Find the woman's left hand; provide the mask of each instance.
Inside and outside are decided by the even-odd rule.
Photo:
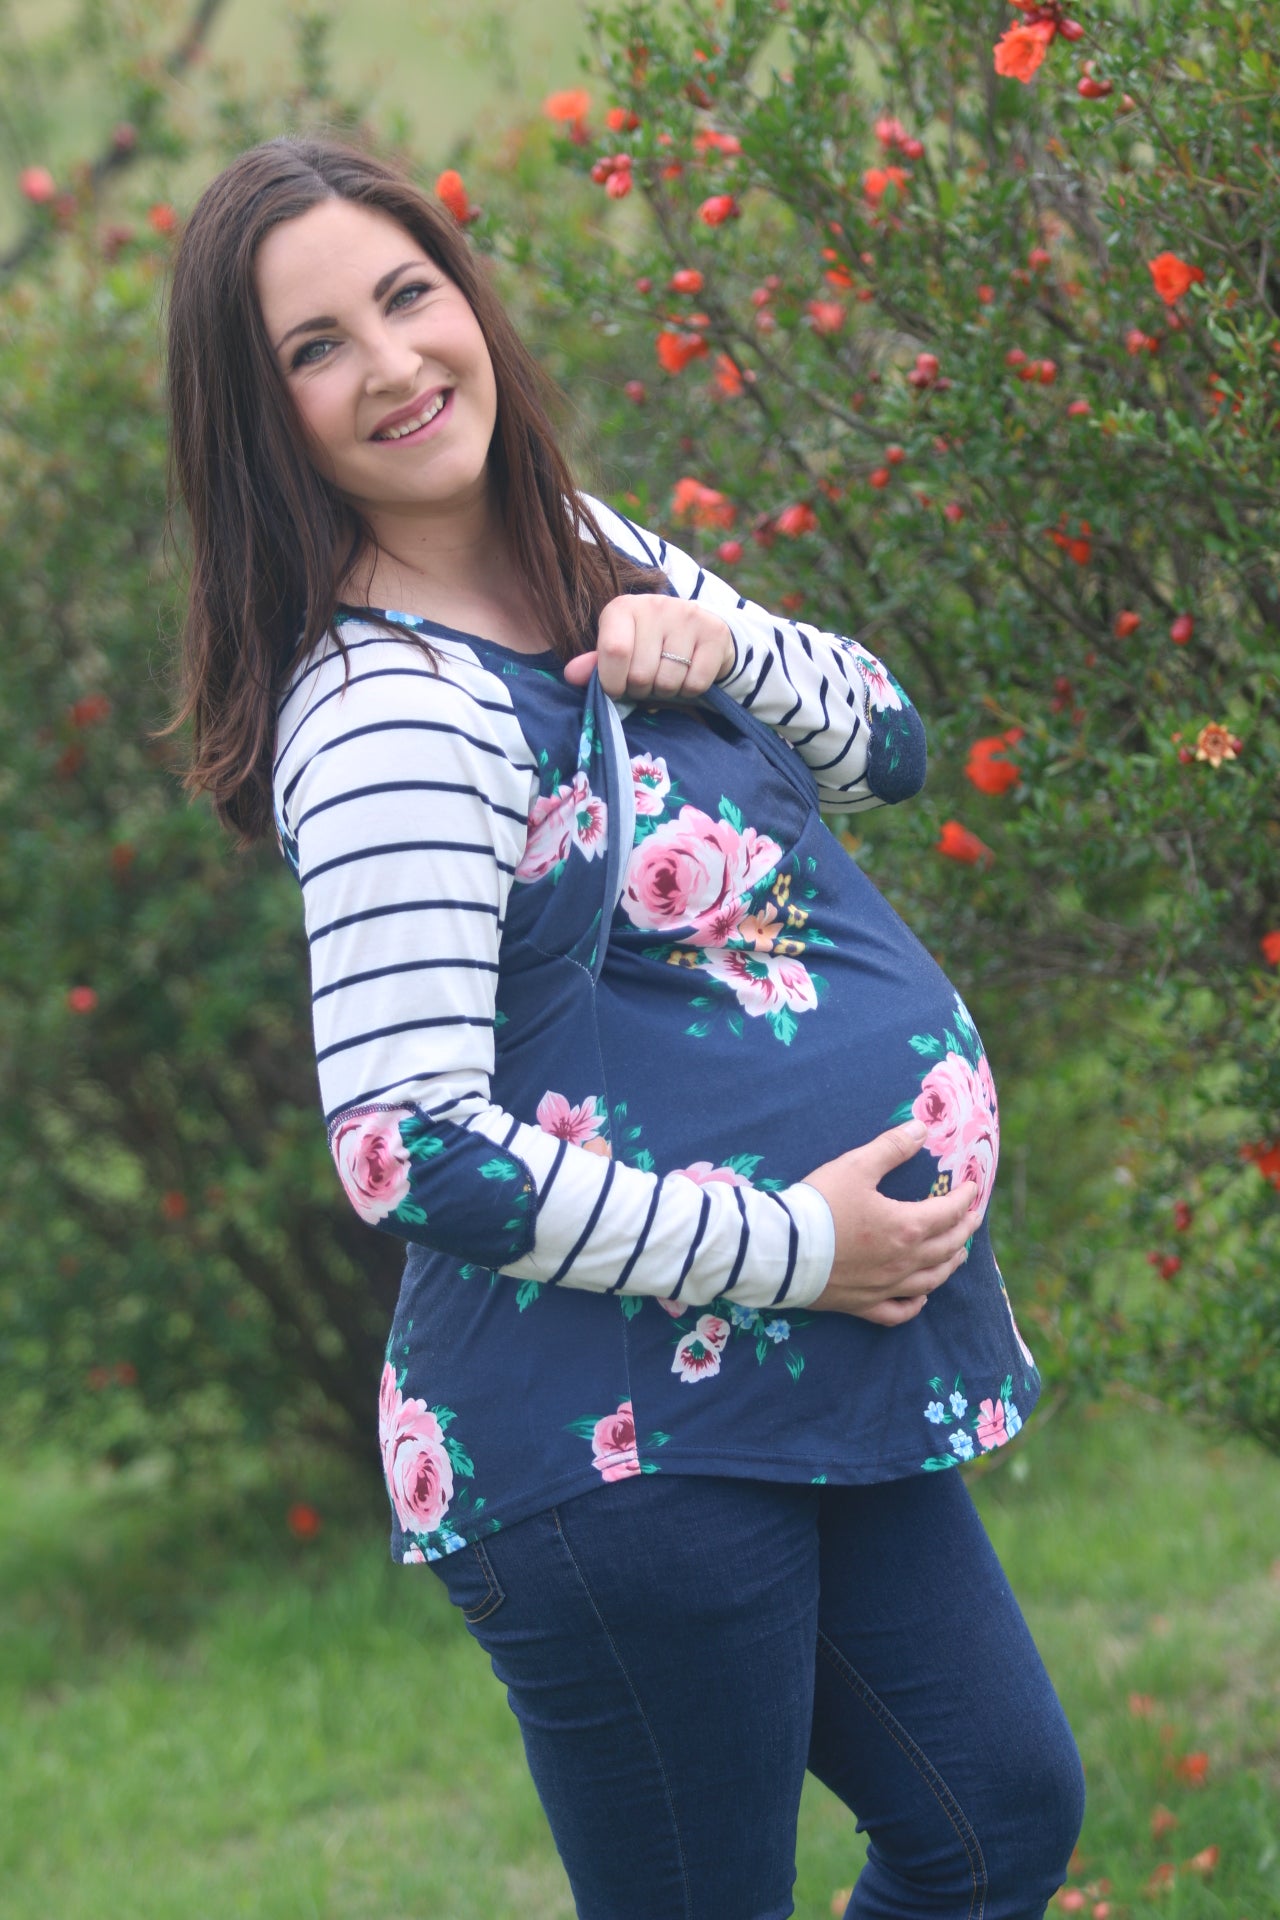
[[[604,606],[598,624],[596,648],[566,663],[563,677],[572,684],[584,686],[597,666],[601,687],[611,698],[637,701],[653,694],[663,698],[696,697],[731,670],[735,656],[732,634],[724,620],[697,604],[670,594],[619,595]]]

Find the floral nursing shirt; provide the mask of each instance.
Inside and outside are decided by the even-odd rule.
[[[437,660],[370,621],[344,620],[350,682],[331,635],[299,672],[280,704],[274,788],[278,838],[303,892],[320,1093],[339,1179],[360,1217],[409,1244],[377,1405],[395,1559],[427,1561],[602,1483],[663,1471],[849,1484],[946,1469],[1007,1442],[1035,1404],[1040,1378],[1016,1325],[984,1221],[1000,1149],[998,1101],[982,1042],[959,993],[819,817],[908,799],[924,782],[921,720],[889,670],[856,643],[769,615],[655,536],[589,500],[606,537],[724,617],[735,638],[734,670],[700,702],[626,704],[566,683],[554,654],[524,655],[408,615],[391,617],[429,639]],[[966,1263],[899,1328],[813,1310],[833,1259],[832,1216],[802,1175],[913,1114],[928,1128],[923,1149],[881,1184],[891,1198],[920,1199],[974,1178],[984,1211]]]

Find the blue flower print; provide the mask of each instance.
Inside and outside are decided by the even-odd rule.
[[[925,1418],[933,1424],[941,1424],[946,1418],[945,1411],[941,1402],[933,1401],[928,1404],[925,1409]]]
[[[728,1314],[732,1325],[740,1330],[751,1331],[755,1327],[758,1316],[754,1310],[749,1310],[730,1302],[728,1309]]]
[[[1005,1401],[1005,1423],[1007,1433],[1011,1436],[1015,1435],[1021,1428],[1023,1424],[1022,1418],[1015,1405],[1012,1401]]]
[[[962,1419],[967,1411],[968,1402],[964,1395],[957,1390],[950,1395],[950,1405],[955,1419]]]
[[[963,1431],[958,1431],[950,1436],[950,1445],[958,1457],[962,1460],[971,1460],[974,1456],[974,1448],[971,1436]]]
[[[762,1330],[765,1336],[777,1344],[789,1339],[791,1329],[788,1321],[784,1319],[777,1319],[763,1323]]]

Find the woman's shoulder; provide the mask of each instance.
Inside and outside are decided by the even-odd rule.
[[[459,637],[441,633],[406,617],[391,629],[375,619],[354,615],[340,618],[295,670],[278,704],[273,785],[291,782],[306,759],[341,742],[359,741],[374,753],[378,735],[389,729],[419,727],[477,741],[518,767],[528,765],[530,755],[508,688],[500,674]]]

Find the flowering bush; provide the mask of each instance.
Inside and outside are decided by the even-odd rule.
[[[1280,594],[1274,570],[1280,503],[1280,283],[1272,237],[1279,205],[1271,16],[1190,0],[1138,11],[1017,1],[995,38],[986,0],[884,7],[875,0],[691,0],[677,20],[649,4],[608,5],[596,15],[595,76],[560,160],[594,197],[592,228],[550,224],[532,258],[577,343],[584,314],[607,336],[616,374],[596,419],[617,504],[681,536],[748,595],[864,640],[891,661],[930,717],[933,767],[928,795],[897,818],[860,821],[849,843],[986,1014],[1006,1082],[1034,1030],[1059,1034],[1045,1071],[1065,1074],[1069,1033],[1103,1034],[1121,1078],[1085,1129],[1125,1122],[1122,1161],[1103,1207],[1068,1206],[1069,1233],[1046,1253],[1041,1319],[1065,1364],[1226,1413],[1280,1443],[1280,1209],[1266,1169],[1280,1152],[1280,928]],[[1177,1203],[1193,1210],[1176,1257],[1144,1258]],[[624,212],[598,196],[598,151],[631,187]],[[1062,1136],[1046,1128],[1029,1179],[1053,1182]]]
[[[1058,1377],[1123,1378],[1280,1442],[1280,833],[1276,818],[1280,329],[1269,14],[1193,0],[1126,12],[1019,4],[996,32],[987,2],[693,0],[680,11],[614,3],[599,16],[590,84],[564,86],[499,157],[437,153],[419,175],[484,248],[538,350],[572,392],[616,503],[673,533],[754,598],[862,639],[898,671],[931,725],[931,784],[911,807],[846,823],[844,839],[956,978],[990,1037],[1007,1120],[1003,1242],[1016,1272],[1021,1184],[1052,1197],[1054,1227],[1016,1288]],[[303,1423],[341,1437],[365,1430],[399,1258],[336,1192],[317,1118],[297,892],[272,848],[242,859],[177,788],[174,751],[155,742],[175,595],[162,546],[163,436],[155,309],[183,201],[165,188],[169,158],[190,157],[169,119],[154,49],[124,56],[111,168],[63,178],[32,150],[13,160],[13,200],[27,224],[0,296],[0,564],[3,898],[0,941],[5,1189],[0,1314],[8,1418],[74,1417],[117,1452],[158,1426],[170,1437]],[[308,15],[304,85],[284,101],[223,97],[200,166],[282,124],[355,119],[329,88]],[[630,1471],[624,1405],[594,1440],[601,1470]],[[128,224],[96,196],[134,163],[144,187]],[[546,820],[550,858],[573,827],[588,858],[590,818],[576,803]],[[375,1198],[396,1168],[368,1153],[350,1169]],[[716,1364],[716,1340],[698,1335],[687,1366]]]

